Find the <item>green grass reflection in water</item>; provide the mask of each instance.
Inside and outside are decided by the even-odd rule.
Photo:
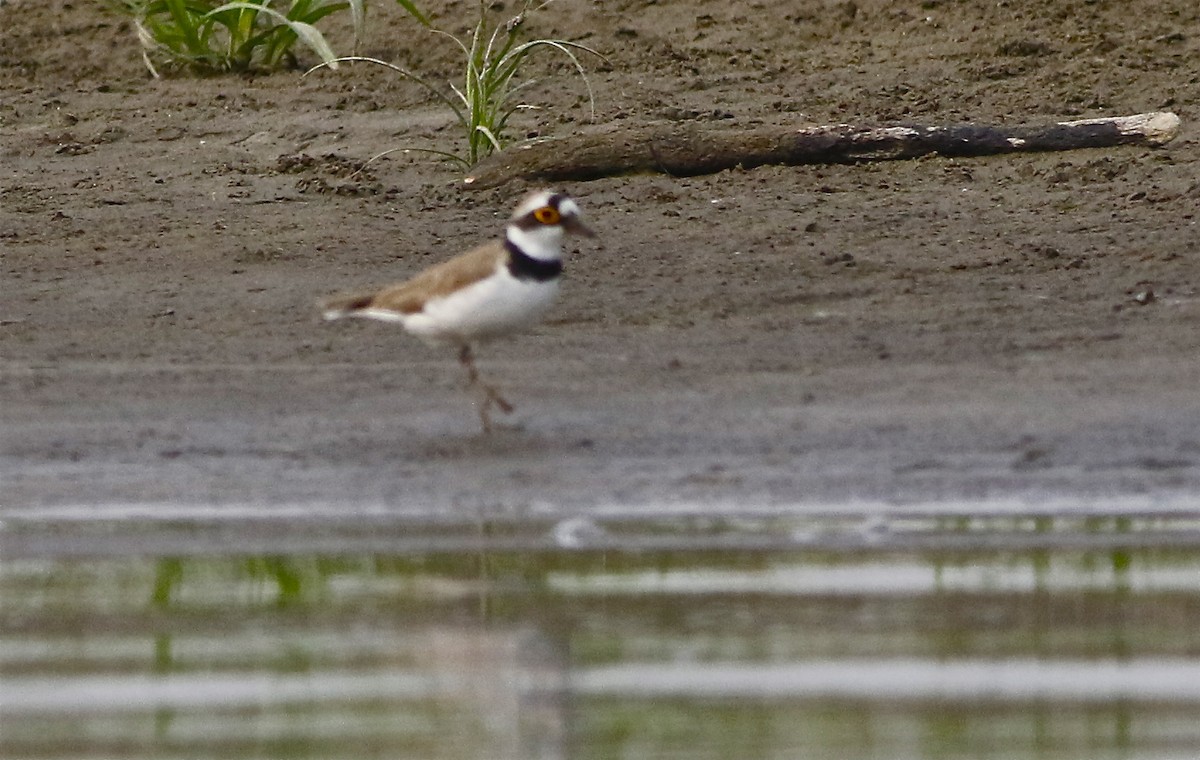
[[[783,758],[1178,758],[1200,747],[1200,555],[1185,550],[1045,551],[940,554],[881,552],[490,552],[466,554],[15,560],[0,567],[1,757],[196,757]]]

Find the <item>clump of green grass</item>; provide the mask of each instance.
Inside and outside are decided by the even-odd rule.
[[[594,115],[594,98],[590,82],[576,52],[585,52],[604,60],[604,56],[590,47],[564,39],[535,39],[521,42],[521,30],[529,13],[539,10],[555,0],[548,0],[533,8],[533,0],[526,0],[519,14],[502,24],[490,25],[485,0],[480,0],[478,21],[470,37],[465,40],[435,28],[418,14],[412,14],[434,33],[448,38],[462,51],[464,68],[461,87],[450,83],[450,94],[416,73],[398,65],[370,57],[350,56],[324,62],[305,73],[341,62],[367,62],[387,67],[423,87],[451,111],[462,130],[467,147],[464,154],[412,148],[394,150],[426,150],[470,167],[493,152],[503,149],[506,128],[511,116],[519,110],[532,107],[518,101],[517,94],[534,81],[517,81],[521,69],[530,55],[539,50],[561,53],[568,59],[582,80],[588,95],[589,108]]]
[[[153,76],[160,76],[156,64],[210,71],[245,71],[257,68],[270,69],[294,63],[293,48],[298,41],[307,46],[328,65],[336,66],[336,55],[315,24],[331,14],[348,10],[352,14],[356,47],[365,29],[366,0],[291,0],[286,12],[270,7],[272,0],[238,0],[230,3],[217,0],[110,0],[117,10],[133,19],[142,49],[143,60]],[[396,1],[422,22],[426,21],[410,0]]]

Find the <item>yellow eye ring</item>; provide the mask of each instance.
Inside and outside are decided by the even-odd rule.
[[[537,221],[545,225],[553,225],[558,224],[561,220],[561,216],[558,210],[551,206],[545,206],[536,210],[533,215]]]

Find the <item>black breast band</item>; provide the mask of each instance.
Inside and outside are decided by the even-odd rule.
[[[511,241],[506,239],[505,247],[509,254],[508,270],[517,280],[533,280],[539,282],[545,282],[560,276],[562,269],[562,260],[546,261],[537,259],[526,254]]]

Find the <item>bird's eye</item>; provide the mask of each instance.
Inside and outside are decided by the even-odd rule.
[[[561,220],[561,216],[558,210],[551,206],[545,206],[536,210],[533,215],[537,221],[545,225],[553,225],[558,224]]]

